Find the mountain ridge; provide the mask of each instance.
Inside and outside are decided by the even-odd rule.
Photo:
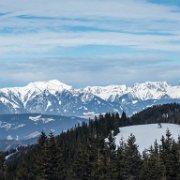
[[[0,114],[9,113],[11,114],[16,113],[42,113],[57,114],[68,115],[85,116],[88,114],[96,114],[115,111],[118,112],[126,111],[130,115],[143,109],[143,108],[157,104],[161,104],[175,102],[180,102],[180,86],[170,86],[166,81],[160,82],[155,82],[135,83],[132,87],[124,85],[93,86],[88,86],[84,88],[75,89],[71,86],[57,80],[52,80],[48,81],[41,81],[29,83],[27,86],[22,87],[18,87],[4,88],[0,89]]]

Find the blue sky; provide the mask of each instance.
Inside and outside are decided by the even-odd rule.
[[[65,0],[33,0],[29,1],[25,0],[0,0],[0,70],[1,74],[0,81],[0,87],[11,86],[21,86],[33,81],[56,79],[72,85],[76,87],[82,87],[90,85],[125,84],[131,85],[136,82],[153,81],[167,81],[171,84],[180,84],[180,2],[177,0],[125,0]]]

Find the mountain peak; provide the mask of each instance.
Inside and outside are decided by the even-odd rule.
[[[167,82],[165,81],[157,81],[155,82],[147,81],[143,83],[136,83],[135,82],[134,87],[136,86],[140,86],[140,87],[144,86],[149,87],[155,87],[156,85],[156,87],[160,86],[161,87],[165,87],[169,86]]]
[[[163,81],[158,82],[154,82],[146,81],[148,82],[140,83],[135,83],[133,87],[132,86],[132,90],[131,94],[134,95],[132,96],[138,99],[144,100],[153,99],[159,99],[166,95],[171,97],[172,93],[169,92],[170,89],[173,89],[173,87],[170,87],[167,82]]]
[[[106,112],[117,111],[121,112],[123,110],[127,111],[130,113],[136,112],[140,109],[149,106],[163,102],[180,102],[180,86],[172,86],[167,84],[167,82],[152,82],[138,83],[131,87],[123,85],[96,86],[79,89],[73,89],[72,87],[57,80],[51,80],[49,81],[41,81],[29,83],[27,86],[22,87],[8,88],[4,89],[0,89],[0,114],[5,113],[23,113],[27,112],[31,113],[35,113],[39,112],[44,113],[59,113],[69,115],[78,115],[82,116],[91,113],[91,114],[102,113]]]
[[[56,79],[54,79],[49,81],[48,82],[48,83],[53,84],[60,85],[65,84],[60,81]]]
[[[48,90],[53,91],[51,90],[55,91],[59,91],[68,90],[72,89],[72,86],[70,86],[57,80],[52,80],[48,81],[39,81],[31,83],[29,83],[26,87],[26,88],[30,88],[29,87],[34,89],[34,88],[39,90],[41,91]]]
[[[47,82],[49,88],[50,87],[55,87],[64,89],[68,90],[72,89],[72,86],[66,84],[58,80],[54,79],[55,80],[51,80]]]

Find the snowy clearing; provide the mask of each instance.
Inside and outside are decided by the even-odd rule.
[[[179,135],[180,135],[180,125],[161,123],[162,127],[160,128],[158,124],[140,125],[124,127],[120,128],[120,132],[115,138],[116,145],[119,145],[119,142],[121,139],[122,138],[126,141],[130,135],[132,133],[136,138],[136,144],[138,144],[140,153],[141,151],[142,153],[144,149],[148,149],[151,145],[153,145],[155,140],[157,140],[159,144],[162,136],[162,135],[166,136],[166,130],[169,129],[174,139],[177,140]]]

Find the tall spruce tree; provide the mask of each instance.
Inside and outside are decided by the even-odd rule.
[[[140,171],[142,166],[142,162],[140,154],[138,150],[138,147],[136,143],[136,139],[134,135],[131,134],[128,140],[126,145],[125,146],[123,162],[124,162],[124,179],[126,179],[135,180],[140,178]]]
[[[36,164],[35,169],[36,167],[36,172],[37,180],[48,180],[48,156],[47,141],[47,137],[45,133],[43,132],[41,132],[41,134],[38,140],[38,150],[36,156]]]
[[[4,167],[5,163],[5,159],[4,155],[0,153],[0,176],[2,179],[3,180],[4,180],[5,172],[5,165]]]
[[[52,132],[50,132],[49,137],[47,143],[47,170],[48,180],[54,180],[58,179],[58,170],[57,172],[58,164],[58,151],[57,147],[56,140]]]

